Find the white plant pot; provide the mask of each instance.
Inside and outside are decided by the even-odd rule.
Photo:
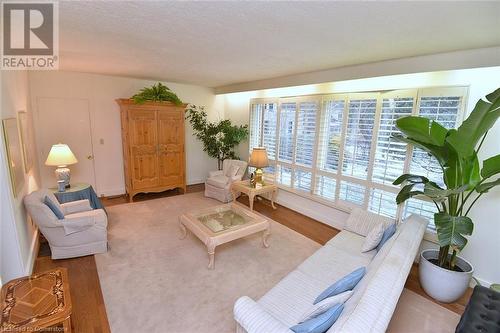
[[[456,265],[461,268],[463,272],[452,271],[438,266],[428,260],[437,259],[439,254],[439,250],[429,249],[421,252],[419,267],[419,278],[421,285],[426,293],[440,302],[449,303],[453,302],[460,298],[465,292],[469,286],[473,272],[473,266],[464,259],[457,256]]]

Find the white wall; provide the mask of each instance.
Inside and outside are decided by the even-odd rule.
[[[156,82],[132,78],[60,71],[39,71],[29,73],[33,109],[37,113],[37,99],[42,98],[73,99],[83,99],[87,101],[90,115],[94,157],[96,190],[99,195],[115,195],[125,193],[121,133],[119,108],[114,99],[121,98],[128,98],[144,87],[152,85]],[[209,171],[216,168],[216,161],[208,157],[199,141],[192,134],[192,129],[190,124],[186,121],[186,158],[187,180],[188,184],[200,183],[204,181]],[[224,99],[215,97],[212,89],[198,86],[167,82],[163,82],[185,102],[205,106],[210,119],[214,120],[223,116]],[[39,156],[42,168],[48,168],[42,163],[47,156]],[[44,184],[54,184],[55,179],[44,180]],[[104,144],[100,143],[102,138]]]
[[[500,87],[500,67],[485,68],[387,76],[354,80],[271,89],[225,94],[225,116],[238,124],[248,124],[249,114],[249,99],[259,97],[274,97],[329,93],[354,92],[451,85],[464,85],[469,86],[469,93],[467,113],[471,111],[476,102],[486,94]],[[471,217],[475,224],[474,233],[462,254],[467,259],[475,266],[475,275],[485,283],[491,283],[500,282],[500,262],[498,258],[500,251],[500,224],[498,218],[500,214],[500,188],[496,188],[482,198],[471,212]],[[282,190],[278,197],[278,202],[284,205],[314,218],[324,223],[340,228],[344,225],[348,214],[335,209]],[[480,160],[500,153],[500,120],[489,133],[480,154]],[[248,143],[240,147],[241,158],[248,158]],[[424,242],[423,246],[427,247],[436,245]]]
[[[0,228],[1,236],[0,254],[1,258],[0,265],[0,271],[1,281],[6,282],[17,277],[26,275],[31,273],[37,249],[37,233],[35,227],[28,218],[22,202],[23,196],[39,188],[39,177],[37,161],[29,172],[24,174],[24,185],[15,198],[12,191],[4,140],[2,135],[0,142],[0,208],[1,224]],[[22,110],[32,113],[29,104],[29,94],[28,73],[24,71],[1,71],[1,119],[17,117],[17,112]],[[33,140],[28,146],[35,155],[35,144]],[[33,130],[31,121],[29,122],[30,130]]]

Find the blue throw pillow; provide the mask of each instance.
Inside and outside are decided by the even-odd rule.
[[[336,321],[338,319],[344,308],[344,304],[339,303],[335,305],[331,308],[325,312],[302,323],[296,325],[290,328],[290,329],[296,333],[323,333],[327,331]]]
[[[355,270],[342,278],[329,287],[320,294],[316,299],[313,304],[317,304],[319,302],[327,298],[341,293],[350,290],[352,290],[363,277],[366,272],[366,267],[362,267]]]
[[[52,211],[56,216],[59,219],[64,219],[64,215],[60,209],[59,209],[58,205],[51,200],[48,196],[45,196],[43,201]]]
[[[396,231],[396,224],[391,224],[390,226],[385,229],[381,240],[377,246],[376,248],[377,252],[381,249],[385,242],[391,238],[394,234]]]

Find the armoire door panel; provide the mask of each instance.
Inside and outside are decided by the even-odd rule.
[[[130,156],[132,164],[132,183],[133,187],[138,189],[156,186],[159,184],[157,142],[158,137],[157,118],[157,110],[129,110],[129,124]]]
[[[162,186],[178,184],[183,182],[184,173],[183,166],[184,152],[183,141],[183,123],[182,114],[177,111],[176,112],[166,111],[160,111],[158,115],[158,141],[159,153],[158,157],[159,163],[159,181]]]

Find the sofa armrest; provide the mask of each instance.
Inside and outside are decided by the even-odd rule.
[[[234,306],[234,317],[241,327],[242,327],[249,333],[260,333],[264,332],[269,333],[293,333],[290,329],[271,315],[256,302],[247,296],[243,296],[237,300]]]
[[[68,235],[79,232],[84,231],[96,225],[102,226],[106,229],[107,221],[103,221],[103,215],[104,214],[102,209],[88,211],[70,214],[65,216],[64,220],[60,220],[65,231],[65,234]]]
[[[209,171],[209,178],[216,177],[214,176],[219,176],[224,174],[223,170],[219,170],[215,171]]]
[[[89,211],[93,209],[90,204],[89,200],[88,199],[85,199],[81,200],[73,201],[61,204],[61,206],[63,209],[63,215],[67,215],[80,212]]]

